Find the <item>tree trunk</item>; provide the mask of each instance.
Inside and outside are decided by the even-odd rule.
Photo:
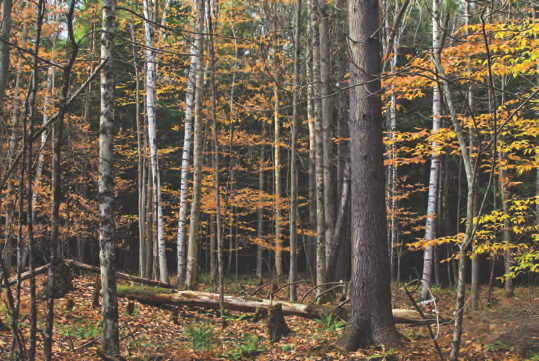
[[[505,251],[504,260],[504,270],[506,274],[511,273],[512,259],[512,251],[510,247],[512,243],[512,238],[510,221],[509,203],[508,205],[509,196],[507,182],[508,182],[506,169],[505,165],[506,161],[506,154],[500,151],[499,154],[500,161],[499,172],[502,206],[504,216],[503,227],[503,242],[507,248]],[[509,276],[505,280],[506,297],[513,297],[514,292],[513,283],[513,279]]]
[[[320,76],[322,124],[323,160],[323,171],[325,224],[326,262],[328,258],[331,243],[335,241],[333,238],[334,220],[334,199],[333,168],[332,109],[330,81],[331,83],[330,74],[331,70],[330,57],[329,14],[326,0],[318,0],[319,22],[319,28]]]
[[[160,277],[162,282],[168,283],[168,273],[166,261],[166,246],[164,236],[164,229],[161,196],[160,179],[158,160],[158,148],[156,134],[156,111],[157,107],[156,100],[156,71],[156,58],[154,46],[154,31],[150,22],[144,21],[145,30],[144,34],[146,49],[146,98],[149,140],[150,145],[153,194],[154,207],[157,227],[156,228],[158,248],[159,269]],[[144,14],[147,19],[152,19],[151,9],[151,5],[148,0],[143,0],[144,10]]]
[[[312,232],[316,232],[317,227],[316,172],[316,158],[315,135],[314,91],[313,80],[313,51],[309,50],[306,67],[307,89],[307,111],[309,135],[309,225]],[[310,235],[308,238],[308,247],[305,252],[309,258],[310,272],[312,280],[316,280],[315,259],[316,261],[316,237]],[[308,26],[308,41],[310,49],[314,49],[313,42],[314,44],[313,36],[312,17],[309,15]],[[309,12],[310,10],[311,5],[309,5]]]
[[[118,305],[116,290],[115,263],[114,216],[113,149],[113,131],[115,86],[114,81],[113,57],[114,45],[116,0],[103,0],[102,4],[103,12],[103,33],[101,41],[101,58],[108,60],[101,73],[101,120],[99,144],[99,179],[98,179],[100,253],[102,298],[102,312],[103,326],[102,335],[103,349],[107,352],[114,354],[119,354]]]
[[[20,108],[19,89],[21,85],[21,81],[23,68],[23,57],[19,57],[17,68],[17,73],[15,83],[12,116],[12,132],[9,144],[8,153],[8,169],[12,167],[16,155],[15,153],[17,149],[20,118]],[[6,238],[2,257],[4,258],[4,265],[7,271],[10,272],[12,263],[13,237],[10,236],[9,230],[11,226],[13,215],[13,211],[15,200],[15,192],[12,178],[10,177],[7,188],[6,221]],[[22,47],[24,48],[27,40],[28,30],[28,24],[25,20],[23,27],[20,42]]]
[[[195,84],[196,91],[195,98],[195,118],[194,141],[194,148],[193,159],[194,165],[193,190],[191,209],[189,233],[188,253],[187,260],[186,285],[189,289],[193,289],[197,281],[197,261],[199,220],[202,176],[203,130],[202,108],[203,88],[203,77],[201,63],[200,60],[197,65]],[[205,4],[204,0],[197,0],[197,18],[200,23],[199,27],[203,27],[203,22],[205,11]],[[199,59],[203,58],[203,34],[201,32],[196,34],[196,43],[200,44],[199,53]]]
[[[71,51],[68,62],[65,66],[64,64],[58,115],[55,124],[54,135],[53,158],[52,193],[52,210],[50,256],[50,265],[48,277],[47,312],[46,319],[45,344],[44,348],[45,360],[52,360],[53,327],[54,323],[54,306],[55,282],[57,263],[57,249],[59,233],[59,212],[61,197],[61,146],[64,117],[67,111],[67,102],[72,68],[76,60],[78,53],[78,44],[75,40],[73,26],[73,19],[75,7],[75,0],[70,0],[69,9],[66,20]],[[28,171],[30,175],[31,161]]]
[[[391,302],[390,273],[387,246],[384,167],[383,158],[382,105],[380,95],[380,44],[377,36],[372,36],[379,28],[378,0],[349,0],[351,86],[359,85],[351,88],[350,114],[351,123],[350,127],[352,231],[352,288],[350,317],[344,335],[339,342],[346,350],[355,350],[360,347],[382,344],[387,348],[395,347],[398,338],[391,312]]]
[[[279,96],[278,85],[275,83],[274,94],[274,133],[275,141],[274,148],[275,190],[275,245],[276,249],[275,254],[275,265],[276,273],[279,278],[283,273],[282,262],[282,245],[283,243],[281,237],[281,207],[280,203],[281,191],[281,185],[280,142],[280,130],[279,107]]]
[[[182,156],[181,187],[179,218],[177,245],[177,271],[178,287],[182,287],[185,281],[186,263],[186,250],[185,241],[186,225],[188,202],[187,203],[188,191],[189,160],[191,149],[192,125],[192,117],[194,106],[195,85],[197,68],[202,61],[201,56],[201,48],[200,37],[196,37],[195,43],[191,48],[191,63],[187,82],[185,116],[184,127],[184,143]],[[195,33],[203,33],[203,19],[196,18]]]
[[[435,153],[438,146],[438,142],[432,141],[431,165],[430,172],[428,199],[426,233],[426,237],[427,245],[424,252],[424,260],[422,280],[421,298],[425,300],[429,297],[429,289],[432,277],[433,263],[433,255],[436,246],[430,243],[436,238],[436,209],[438,189],[438,177],[440,165],[439,156]],[[439,0],[433,0],[433,13],[432,17],[433,35],[433,52],[438,53],[441,45],[441,41]],[[432,135],[436,134],[440,127],[441,107],[441,97],[438,83],[433,86],[433,126]]]
[[[33,161],[33,153],[32,144],[36,97],[38,86],[38,58],[34,57],[33,62],[31,88],[28,101],[26,104],[25,112],[28,116],[28,135],[26,139],[27,164],[26,193],[26,234],[28,245],[30,281],[30,298],[31,296],[30,307],[31,311],[28,356],[28,360],[32,361],[35,359],[36,351],[37,312],[36,297],[36,288],[34,271],[35,269],[35,243],[33,231],[32,204],[32,177],[31,177]],[[40,0],[37,7],[37,14],[36,33],[34,49],[34,53],[38,55],[40,46],[42,27],[45,9],[44,1]]]
[[[262,144],[260,148],[259,167],[259,200],[262,205],[262,194],[264,191],[264,171],[263,171],[265,159],[265,148]],[[263,262],[263,247],[259,242],[257,245],[257,252],[256,275],[258,278],[262,278]],[[264,207],[261,205],[258,209],[258,216],[257,237],[260,243],[262,242],[263,232],[263,225]],[[265,141],[266,132],[266,128],[265,123],[262,122],[262,140]]]
[[[145,183],[144,164],[142,154],[142,147],[140,113],[140,80],[136,46],[136,33],[134,15],[131,13],[131,39],[133,43],[132,46],[133,66],[135,71],[135,114],[137,131],[137,153],[138,157],[137,162],[137,182],[138,204],[139,247],[139,273],[140,277],[145,277],[146,273],[146,261],[147,243],[144,238],[145,232],[145,203],[146,199],[145,195],[146,191]],[[134,10],[133,1],[131,0],[130,3],[130,8]],[[79,261],[84,262],[80,257]]]
[[[350,185],[350,164],[347,162],[345,169],[343,181],[341,198],[336,225],[332,237],[335,241],[331,244],[328,258],[327,279],[329,281],[333,281],[337,265],[338,255],[344,232],[342,232],[347,219],[348,202]]]
[[[338,198],[342,200],[343,188],[343,182],[345,175],[345,170],[348,157],[348,142],[343,140],[349,136],[348,98],[349,92],[345,90],[348,82],[347,75],[348,70],[346,37],[345,26],[345,15],[346,13],[344,0],[336,0],[335,5],[335,32],[337,47],[338,86],[340,89],[336,103],[338,122],[337,120],[339,142],[338,143],[338,179],[337,184],[338,188]],[[340,276],[344,279],[350,280],[351,258],[346,256],[341,259],[335,272],[335,276]],[[347,232],[340,231],[340,237],[339,242],[341,246],[339,247],[341,255],[350,255],[349,251],[351,246],[349,237],[347,237]],[[348,216],[344,219],[344,224],[348,223],[349,212],[345,212]],[[335,238],[333,241],[338,242]],[[336,223],[335,227],[339,227]]]
[[[296,301],[297,297],[297,288],[295,283],[297,278],[297,228],[298,194],[298,174],[296,154],[296,144],[299,124],[298,117],[298,104],[297,104],[299,93],[299,74],[301,23],[301,17],[302,5],[301,0],[296,0],[296,7],[294,43],[295,47],[294,52],[293,109],[292,131],[291,144],[291,155],[290,177],[291,191],[290,212],[289,216],[290,224],[290,258],[289,281],[290,286],[289,291],[289,296],[291,301]]]
[[[325,288],[323,285],[326,281],[326,251],[325,230],[326,224],[325,220],[324,193],[323,150],[322,121],[322,107],[320,97],[321,93],[320,86],[320,58],[319,19],[317,0],[310,0],[310,12],[313,34],[313,80],[314,111],[315,157],[316,209],[317,236],[316,237],[317,271],[316,283],[318,287],[317,290],[317,296],[324,292]]]
[[[219,149],[218,134],[216,110],[216,95],[215,72],[215,55],[213,33],[213,26],[211,0],[208,0],[208,27],[210,35],[210,42],[209,47],[210,51],[212,75],[211,79],[212,83],[212,119],[213,131],[214,153],[214,187],[215,193],[216,215],[217,236],[218,252],[219,286],[219,304],[220,314],[224,327],[224,278],[223,255],[223,243],[221,229],[220,200],[219,165]]]
[[[3,151],[5,128],[4,106],[6,90],[10,73],[10,45],[8,44],[11,40],[12,20],[12,10],[13,0],[3,0],[2,5],[1,32],[0,37],[5,41],[0,41],[0,144],[2,144],[2,149],[0,149],[0,165],[2,165],[4,156]]]

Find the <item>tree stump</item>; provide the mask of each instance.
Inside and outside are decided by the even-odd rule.
[[[70,269],[68,265],[61,259],[59,259],[54,271],[54,291],[52,296],[56,299],[65,297],[68,292],[74,289],[72,282],[72,274]],[[38,296],[45,297],[49,294],[49,277],[46,277],[43,283],[43,289]]]
[[[280,341],[281,337],[289,334],[290,330],[284,318],[283,313],[282,306],[280,303],[276,303],[273,307],[270,308],[268,312],[267,329],[268,335],[271,343],[275,343]]]

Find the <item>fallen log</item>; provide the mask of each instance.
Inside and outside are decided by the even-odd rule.
[[[169,283],[165,283],[135,276],[119,272],[116,272],[116,277],[120,279],[125,279],[136,283],[140,283],[162,288],[170,288],[171,290],[175,286]],[[67,259],[64,260],[66,264],[73,268],[90,272],[100,274],[100,268],[72,260]]]
[[[116,272],[116,278],[128,280],[136,283],[140,283],[162,288],[174,288],[174,285],[168,283],[164,283],[157,281],[147,279],[119,272]],[[96,267],[69,259],[65,259],[64,261],[69,267],[90,272],[100,274],[100,268]],[[37,275],[42,274],[47,272],[50,265],[50,263],[35,269],[34,274]],[[27,271],[21,274],[21,281],[30,278],[30,273],[31,272]],[[17,276],[10,278],[8,282],[10,286],[17,283]]]
[[[34,270],[34,275],[37,275],[45,273],[48,271],[50,264],[46,264],[46,265],[39,267]],[[26,272],[21,273],[21,281],[30,278],[30,271],[26,271]],[[8,283],[10,286],[16,284],[17,282],[17,276],[9,278]],[[2,281],[2,285],[5,286],[3,283]]]
[[[200,307],[212,309],[219,309],[219,295],[206,292],[186,291],[176,291],[168,289],[148,287],[128,286],[117,286],[117,293],[118,297],[137,301],[141,303],[158,306],[166,305],[189,306]],[[326,305],[312,305],[301,303],[288,302],[279,300],[278,302],[282,305],[282,309],[283,315],[288,316],[294,315],[306,318],[315,319],[319,319],[325,317],[329,314],[333,314],[344,320],[348,320],[349,306]],[[228,310],[246,312],[256,312],[257,308],[267,310],[271,309],[277,301],[247,297],[241,297],[226,295],[224,297],[224,307]],[[436,322],[435,317],[423,319],[417,311],[402,309],[394,309],[393,314],[395,323],[420,325]]]

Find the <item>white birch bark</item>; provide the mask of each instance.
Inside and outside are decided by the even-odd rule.
[[[185,245],[186,223],[188,203],[187,200],[188,192],[189,159],[191,150],[192,124],[192,117],[194,105],[195,84],[195,70],[201,61],[199,49],[202,49],[197,37],[194,46],[191,47],[191,63],[189,73],[186,93],[184,131],[184,144],[182,156],[181,187],[178,231],[177,244],[177,265],[178,287],[182,287],[185,281],[186,263],[186,249]],[[199,18],[197,18],[197,23],[195,27],[195,32],[201,32],[203,28]]]
[[[101,109],[99,161],[99,176],[98,180],[99,194],[99,214],[101,273],[102,295],[102,334],[103,350],[113,354],[119,354],[118,305],[116,289],[115,260],[114,217],[113,151],[113,132],[115,87],[114,82],[113,57],[115,26],[115,16],[116,4],[115,0],[102,0],[103,14],[103,33],[101,41],[101,58],[108,60],[101,73]]]
[[[435,252],[435,247],[429,243],[435,238],[435,225],[438,179],[440,163],[439,157],[436,154],[437,142],[433,141],[432,146],[433,150],[431,154],[432,158],[431,163],[427,213],[427,225],[426,236],[427,244],[424,254],[424,260],[422,282],[421,298],[426,300],[429,295],[428,291],[430,286],[432,276],[433,264],[433,252]],[[440,95],[438,84],[435,84],[433,88],[433,128],[432,135],[436,134],[440,127],[441,107],[441,93]],[[432,20],[433,32],[433,52],[438,52],[440,47],[440,37],[441,37],[439,25],[439,4],[438,0],[433,0],[433,16]]]
[[[197,242],[199,226],[200,201],[201,193],[203,140],[202,137],[203,128],[202,109],[203,83],[202,62],[198,61],[195,73],[195,86],[196,90],[195,97],[195,118],[194,141],[194,152],[193,157],[194,166],[193,191],[190,220],[188,252],[187,259],[186,285],[190,290],[195,287],[197,280],[197,258],[198,246]],[[204,0],[198,0],[196,5],[197,7],[197,15],[202,27],[205,11],[205,5]],[[200,60],[203,56],[203,36],[202,32],[197,32],[196,37],[196,43],[199,44],[198,51]]]
[[[316,284],[319,286],[316,291],[318,296],[325,290],[325,286],[320,286],[326,282],[326,253],[325,230],[326,223],[325,220],[324,185],[323,160],[323,148],[321,103],[320,96],[320,53],[319,48],[320,44],[319,33],[319,17],[316,2],[318,0],[310,0],[310,12],[312,25],[313,53],[313,80],[314,123],[315,145],[315,167],[316,201],[317,235],[316,241],[317,267]]]
[[[169,282],[166,260],[166,246],[164,236],[163,212],[162,211],[161,196],[160,179],[158,159],[158,149],[156,135],[157,131],[156,118],[156,59],[154,47],[154,37],[152,24],[146,21],[144,34],[146,49],[146,96],[149,140],[150,146],[152,181],[154,191],[153,198],[156,212],[157,222],[157,233],[158,253],[160,278],[162,282],[167,283]],[[152,20],[149,0],[143,1],[145,17]]]

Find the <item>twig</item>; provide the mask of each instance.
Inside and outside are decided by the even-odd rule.
[[[345,284],[342,282],[327,282],[329,283],[324,283],[316,286],[312,288],[306,293],[305,293],[300,302],[304,302],[305,298],[313,291],[320,287],[327,285],[334,284]]]
[[[441,360],[444,361],[444,358],[441,350],[436,338],[435,337],[431,327],[430,328],[430,324],[427,323],[426,325],[428,329],[432,339],[439,354]],[[427,319],[426,318],[424,314],[417,304],[413,297],[410,293],[406,286],[405,285],[404,289],[408,297],[412,303],[414,307],[419,313],[422,317],[423,319]]]
[[[340,285],[335,286],[330,288],[331,289],[326,290],[315,297],[316,298],[312,301],[313,305],[318,299],[319,298],[323,295],[335,289],[340,287],[344,287],[346,284],[347,283],[343,283],[342,286]]]
[[[284,288],[288,287],[288,286],[297,284],[305,282],[306,281],[301,280],[293,283],[285,284],[285,285],[270,293],[270,297],[271,297],[276,294],[281,290]]]

